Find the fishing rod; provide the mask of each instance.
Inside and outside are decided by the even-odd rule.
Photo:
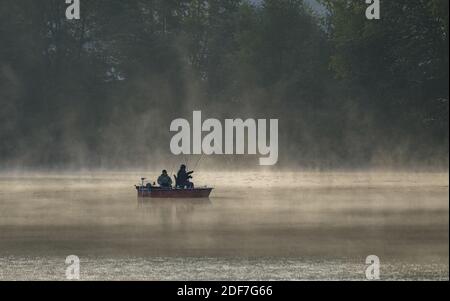
[[[203,152],[200,156],[200,157],[197,161],[193,169],[194,170],[195,170],[197,166],[203,157]]]

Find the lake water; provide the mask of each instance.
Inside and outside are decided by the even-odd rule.
[[[195,176],[196,186],[211,185],[215,188],[209,200],[138,200],[134,186],[142,175],[154,180],[158,173],[122,172],[106,172],[78,173],[12,173],[0,175],[0,280],[65,280],[66,257],[74,254],[81,259],[81,280],[270,280],[365,280],[366,257],[373,254],[380,258],[380,279],[413,280],[449,280],[449,173],[345,172],[320,173],[316,172],[280,173],[258,172],[228,173],[202,173]]]

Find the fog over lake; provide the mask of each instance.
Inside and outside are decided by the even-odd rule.
[[[379,256],[381,263],[381,279],[448,279],[449,226],[449,202],[448,173],[354,172],[273,172],[216,173],[199,171],[193,178],[197,186],[210,185],[215,188],[208,200],[138,199],[133,185],[138,183],[141,176],[147,176],[152,182],[159,173],[152,172],[3,173],[0,177],[0,280],[47,279],[65,280],[65,257],[76,254],[81,259],[81,279],[145,280],[226,279],[344,279],[365,280],[366,256],[373,254]]]

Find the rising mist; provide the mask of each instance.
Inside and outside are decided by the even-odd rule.
[[[301,0],[227,1],[201,0],[178,1],[142,0],[82,0],[81,20],[65,20],[65,1],[3,0],[0,7],[0,169],[53,168],[114,168],[159,167],[188,161],[197,162],[197,158],[176,157],[170,154],[170,122],[177,118],[189,118],[195,109],[212,118],[279,118],[279,168],[384,168],[424,167],[448,169],[448,0],[383,2],[383,18],[375,23],[364,18],[365,1],[321,1],[325,8],[320,15]],[[253,168],[257,166],[257,156],[232,156],[204,158],[206,168]]]

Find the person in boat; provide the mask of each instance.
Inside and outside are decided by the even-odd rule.
[[[194,184],[188,180],[193,178],[192,177],[191,174],[194,172],[192,171],[187,172],[186,169],[186,165],[182,164],[180,167],[180,170],[179,170],[175,179],[176,179],[176,187],[181,188],[185,188],[190,189],[194,188]]]
[[[158,177],[157,181],[160,187],[167,188],[171,188],[172,186],[172,180],[170,176],[168,176],[168,174],[166,170],[163,170],[161,175]]]

